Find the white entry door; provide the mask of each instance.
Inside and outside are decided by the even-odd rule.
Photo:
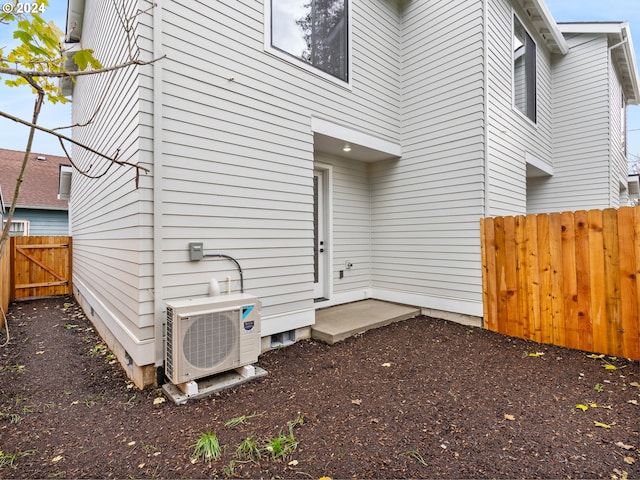
[[[328,297],[327,286],[327,265],[328,255],[327,222],[326,187],[325,171],[321,170],[314,170],[314,276],[314,299],[324,299]]]

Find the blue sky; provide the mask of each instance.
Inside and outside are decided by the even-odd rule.
[[[556,21],[560,22],[583,21],[629,21],[637,59],[640,55],[640,0],[547,0],[547,4]],[[28,89],[9,89],[0,85],[0,109],[25,119],[31,119],[33,104],[33,98]],[[28,133],[27,128],[0,117],[0,147],[17,150],[23,150],[26,144]],[[40,124],[49,127],[58,127],[70,124],[70,105],[54,105],[46,104],[43,108],[40,119]],[[628,113],[628,152],[633,155],[640,155],[640,106],[631,106]],[[36,135],[33,151],[39,153],[63,155],[58,140],[39,131]],[[47,20],[53,20],[60,28],[64,29],[67,0],[50,0],[50,4],[44,16]],[[10,46],[12,42],[10,29],[0,24],[0,44],[4,47]]]

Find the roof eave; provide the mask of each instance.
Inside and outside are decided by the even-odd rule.
[[[627,77],[623,84],[624,92],[629,104],[634,105],[640,104],[640,83],[635,52],[628,22],[578,22],[574,23],[562,23],[558,25],[563,33],[589,34],[590,33],[611,35],[619,45],[614,45],[614,48],[622,48],[623,55],[617,57],[618,61],[624,62],[621,66],[622,70],[627,73]]]
[[[568,45],[558,26],[544,0],[520,0],[522,6],[527,13],[530,19],[536,27],[539,33],[546,42],[550,50],[554,53],[564,54],[568,53],[569,49]]]
[[[637,65],[637,61],[629,25],[626,21],[622,26],[622,31],[625,42],[623,46],[625,53],[625,57],[627,60],[630,76],[631,90],[634,95],[630,95],[631,92],[627,92],[627,97],[630,104],[636,105],[640,104],[640,82]]]
[[[79,42],[82,35],[83,21],[85,4],[85,0],[68,0],[65,41],[69,43],[75,43]]]

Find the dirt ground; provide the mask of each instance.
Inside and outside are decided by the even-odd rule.
[[[591,358],[584,352],[540,345],[445,321],[419,317],[360,335],[333,346],[307,340],[261,355],[258,365],[269,372],[266,377],[182,406],[164,401],[160,389],[137,390],[131,385],[72,298],[51,298],[13,304],[8,314],[10,342],[0,350],[0,478],[201,478],[219,477],[284,478],[546,478],[640,478],[640,364],[623,359]],[[207,432],[215,433],[223,455],[217,460],[193,459],[196,442]],[[252,460],[237,449],[247,438],[254,439],[258,457]],[[278,458],[273,447],[282,433],[292,450]],[[7,340],[5,330],[0,335],[0,344]]]

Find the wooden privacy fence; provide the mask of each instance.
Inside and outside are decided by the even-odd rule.
[[[0,306],[5,313],[7,312],[11,296],[11,274],[10,251],[10,246],[8,244],[4,254],[0,260]],[[4,328],[4,319],[3,315],[0,315],[0,329]]]
[[[71,294],[72,290],[71,277],[72,272],[71,255],[72,239],[67,236],[25,236],[23,237],[12,237],[10,246],[12,269],[12,300],[23,298]]]
[[[484,318],[486,328],[503,334],[571,348],[640,360],[640,238],[640,207],[625,207],[618,209],[596,210],[481,219]]]

